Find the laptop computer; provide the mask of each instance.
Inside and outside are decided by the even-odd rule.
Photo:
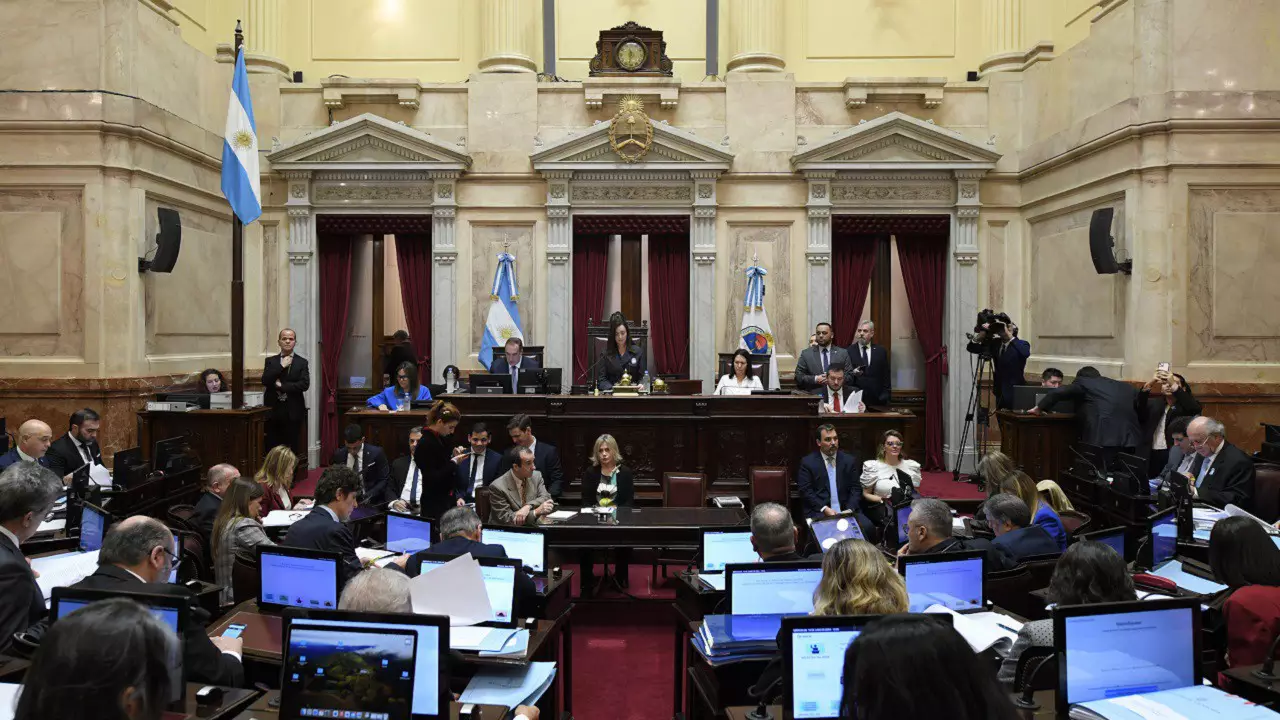
[[[847,539],[865,539],[861,528],[852,516],[840,516],[813,521],[810,526],[822,552],[826,552],[839,541]]]
[[[1126,557],[1127,546],[1126,541],[1126,529],[1122,527],[1116,527],[1088,533],[1081,536],[1081,540],[1087,540],[1101,543],[1107,545],[1116,551],[1122,559]]]
[[[1014,385],[1013,404],[1011,410],[1026,411],[1037,405],[1047,395],[1054,389],[1037,385]],[[1076,409],[1074,402],[1068,399],[1056,401],[1049,409],[1051,412],[1064,413],[1074,413]]]
[[[410,614],[370,613],[329,610],[320,611],[289,608],[284,613],[283,637],[288,638],[292,630],[322,628],[343,628],[354,632],[411,631],[416,635],[416,653],[410,709],[410,720],[435,720],[448,717],[449,709],[447,664],[444,659],[449,649],[449,619],[443,616]],[[283,649],[288,652],[291,644],[284,642]],[[309,714],[303,717],[317,717]]]
[[[822,576],[821,563],[816,561],[738,564],[728,564],[725,569],[727,599],[730,615],[807,615],[813,611],[813,594]]]
[[[1227,586],[1213,580],[1212,570],[1202,563],[1177,556],[1177,537],[1178,533],[1176,513],[1177,507],[1172,507],[1148,517],[1148,546],[1150,554],[1150,575],[1166,579],[1176,584],[1180,589],[1201,595],[1214,595],[1227,589]]]
[[[384,546],[387,551],[398,553],[413,553],[425,550],[433,544],[433,530],[431,521],[418,515],[388,511],[386,515],[386,541]]]
[[[79,524],[80,531],[77,550],[36,558],[30,560],[31,568],[38,573],[37,581],[46,600],[50,600],[53,589],[74,584],[94,573],[98,566],[98,557],[104,536],[111,523],[111,514],[90,503],[79,503]]]
[[[748,564],[760,562],[760,558],[751,543],[751,531],[747,528],[731,528],[729,529],[704,529],[701,534],[698,556],[700,560],[699,573],[699,580],[712,589],[721,592],[725,591],[725,579],[724,570],[728,564]]]
[[[503,528],[482,527],[482,542],[486,544],[495,544],[503,547],[509,558],[519,560],[525,568],[535,574],[545,575],[547,567],[545,536],[541,529],[533,528],[501,527]]]
[[[515,592],[515,573],[521,572],[521,561],[516,559],[507,559],[480,557],[474,557],[481,567],[481,571],[493,614],[488,622],[479,623],[481,626],[490,627],[512,628],[516,626],[516,617],[514,612]],[[422,562],[421,573],[425,573],[437,566],[443,565],[456,558],[454,556],[424,553],[420,555]]]
[[[282,546],[258,545],[257,549],[260,574],[259,608],[263,610],[280,610],[290,606],[311,609],[337,609],[340,586],[339,564],[341,559],[338,553]]]
[[[1054,638],[1059,672],[1057,695],[1058,717],[1066,717],[1072,704],[1200,685],[1202,678],[1199,643],[1201,619],[1200,599],[1186,598],[1060,607],[1053,609]]]
[[[474,394],[512,394],[511,376],[507,374],[494,374],[474,373],[469,376],[469,393]]]
[[[429,648],[419,648],[419,636],[416,629],[404,627],[353,627],[348,623],[329,621],[285,626],[282,648],[282,669],[279,720],[300,720],[304,718],[360,718],[364,720],[414,720],[413,708],[418,686],[418,652],[430,652]]]
[[[933,605],[940,605],[958,613],[977,612],[985,610],[986,603],[984,569],[986,551],[982,550],[899,556],[898,569],[904,577],[909,599],[909,612],[918,613]]]
[[[542,368],[531,370],[519,370],[517,387],[520,394],[561,394],[563,372],[561,368]]]

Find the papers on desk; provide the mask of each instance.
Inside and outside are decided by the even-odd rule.
[[[30,566],[38,575],[36,580],[46,602],[50,599],[53,588],[71,586],[97,571],[99,551],[95,551],[67,553],[31,559]]]
[[[459,698],[461,704],[471,703],[481,705],[497,705],[514,708],[520,705],[534,705],[550,687],[555,677],[556,668],[553,662],[535,662],[523,667],[499,668],[484,668],[475,674]]]
[[[724,592],[726,588],[726,581],[725,574],[721,573],[711,573],[707,574],[699,574],[699,579],[708,586],[714,590]]]
[[[287,510],[275,510],[268,513],[262,520],[262,524],[264,528],[268,528],[289,527],[306,515],[308,511]]]
[[[114,484],[109,470],[103,464],[93,463],[90,468],[89,478],[92,483],[105,488],[111,488]]]
[[[1175,559],[1166,562],[1150,574],[1173,581],[1181,589],[1201,595],[1212,595],[1227,589],[1227,586],[1189,573],[1184,569],[1181,561]]]
[[[21,691],[21,684],[11,683],[0,683],[0,720],[12,720],[15,716],[16,705]]]
[[[410,585],[413,611],[418,614],[448,615],[452,626],[467,626],[489,621],[492,617],[493,611],[484,582],[480,565],[467,553],[412,579]]]
[[[490,657],[497,656],[508,656],[523,657],[528,648],[530,633],[528,629],[515,629],[472,627],[457,627],[450,630],[450,649],[461,651],[477,651],[482,656]]]
[[[970,645],[976,654],[992,648],[1003,655],[1011,648],[1023,624],[1004,615],[992,612],[985,612],[969,614],[959,614],[941,605],[931,605],[923,612],[935,614],[946,614],[951,616],[954,628]]]
[[[1232,504],[1228,504],[1223,512],[1226,516],[1243,517],[1253,520],[1259,524],[1269,533],[1273,535],[1280,534],[1280,530],[1278,530],[1271,524]]]
[[[55,532],[65,529],[66,523],[65,517],[60,519],[48,520],[41,523],[37,532]]]
[[[389,564],[397,558],[398,554],[390,551],[361,547],[355,547],[355,554],[362,563],[367,565],[371,564],[376,567],[384,567]]]
[[[561,521],[569,519],[579,513],[575,510],[560,510],[552,513],[547,516],[547,519],[555,521]]]
[[[1072,706],[1069,712],[1069,719],[1082,720],[1207,720],[1214,718],[1234,720],[1273,720],[1278,716],[1274,711],[1254,704],[1210,686],[1202,685],[1095,701]]]

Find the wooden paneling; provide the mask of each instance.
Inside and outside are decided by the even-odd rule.
[[[145,410],[138,413],[138,436],[144,455],[149,461],[156,440],[177,437],[187,437],[192,450],[198,454],[203,468],[222,463],[232,464],[245,476],[252,476],[260,468],[265,455],[264,439],[266,418],[270,412],[269,408],[262,407],[246,410],[197,410],[185,412],[150,412]]]

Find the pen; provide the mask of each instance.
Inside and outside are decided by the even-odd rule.
[[[997,626],[1003,629],[1016,634],[1020,632],[1009,626],[1005,625],[1001,623],[996,623]]]

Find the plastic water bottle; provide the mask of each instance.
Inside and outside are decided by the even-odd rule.
[[[646,370],[642,378],[641,383],[641,392],[648,393],[650,389],[650,376],[647,370]]]

